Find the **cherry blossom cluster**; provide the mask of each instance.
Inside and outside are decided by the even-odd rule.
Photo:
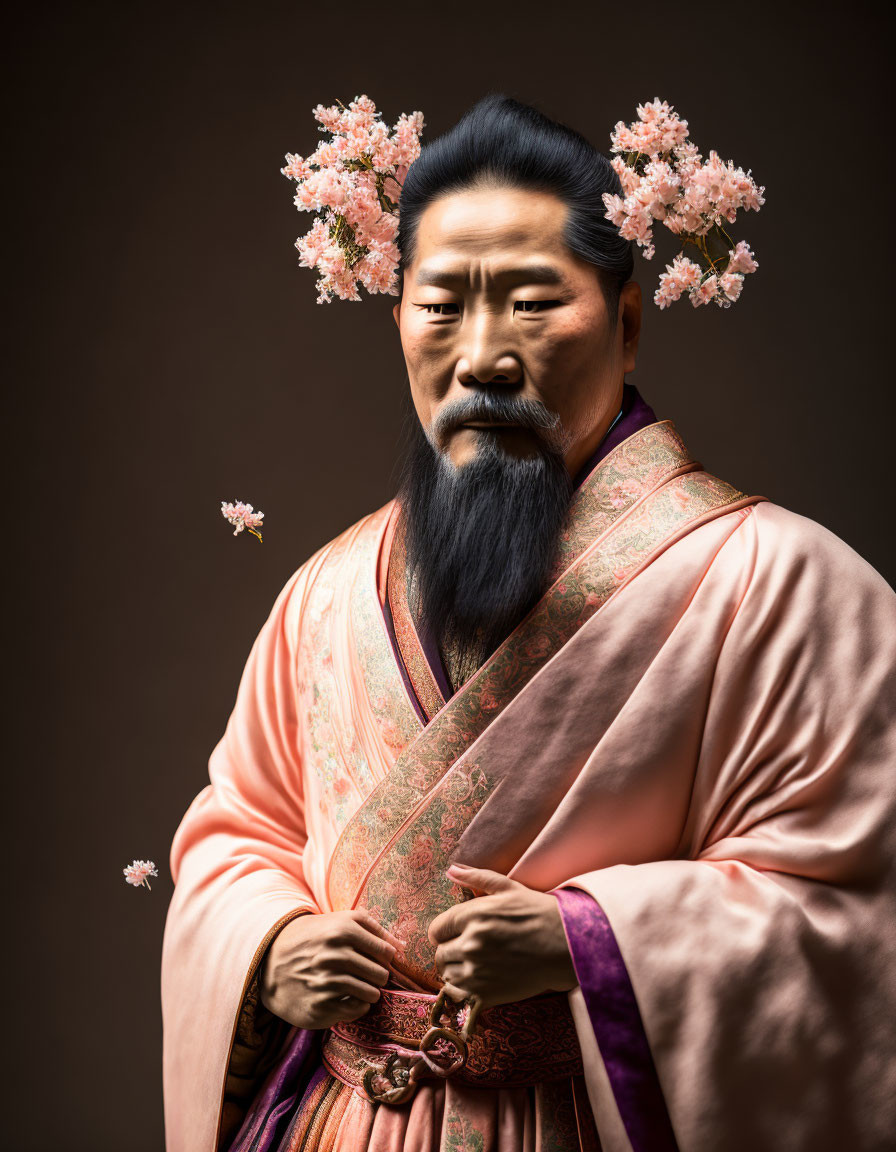
[[[234,504],[221,502],[221,513],[235,528],[233,535],[237,535],[245,529],[254,535],[261,541],[262,537],[259,531],[264,512],[255,512],[252,505],[238,501]]]
[[[654,256],[653,223],[659,220],[685,244],[697,248],[697,260],[688,259],[681,251],[660,277],[653,301],[663,309],[687,292],[694,308],[711,301],[725,309],[740,297],[744,276],[759,267],[745,240],[735,244],[722,222],[733,223],[739,210],[759,210],[764,203],[764,186],[758,188],[751,175],[711,150],[705,161],[688,135],[688,121],[682,120],[669,103],[658,100],[637,106],[638,120],[628,125],[619,120],[611,134],[612,165],[621,180],[623,195],[604,193],[605,216],[618,226],[621,237],[637,242],[647,260]]]
[[[318,104],[312,112],[327,137],[308,158],[288,153],[281,173],[297,182],[294,203],[299,210],[316,214],[311,229],[296,240],[300,266],[318,269],[318,304],[336,299],[359,300],[361,285],[370,293],[398,294],[398,251],[395,241],[398,224],[398,199],[407,170],[420,154],[420,136],[425,122],[421,111],[401,115],[391,130],[381,119],[373,101],[361,94],[346,107],[341,102],[329,107]]]
[[[124,868],[123,872],[127,883],[136,886],[144,886],[151,890],[147,876],[158,876],[157,868],[154,862],[147,860],[139,860],[135,859],[132,863]]]

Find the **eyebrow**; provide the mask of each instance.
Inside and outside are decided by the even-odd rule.
[[[560,285],[566,282],[561,271],[551,264],[531,264],[514,268],[503,269],[495,275],[495,279],[504,280],[514,279],[522,282]],[[465,277],[463,272],[448,269],[428,268],[423,266],[414,277],[418,286],[449,287]]]

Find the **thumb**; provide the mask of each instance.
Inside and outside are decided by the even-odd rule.
[[[447,870],[447,876],[464,886],[490,894],[496,894],[508,891],[520,886],[518,882],[498,872],[487,869],[477,868],[459,864],[452,864]]]

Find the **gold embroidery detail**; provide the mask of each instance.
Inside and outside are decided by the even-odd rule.
[[[449,701],[398,758],[391,771],[370,793],[345,825],[328,866],[328,892],[334,908],[352,907],[376,856],[439,777],[536,672],[597,608],[602,599],[595,588],[585,595],[567,588],[564,571],[572,572],[588,550],[613,546],[603,538],[657,488],[699,467],[690,457],[670,421],[647,425],[617,446],[586,478],[573,501],[561,543],[557,577],[551,588],[478,673]],[[656,544],[667,526],[659,519],[646,527],[643,548],[654,534]],[[732,499],[742,495],[728,485],[723,486]],[[702,473],[704,483],[723,483]]]

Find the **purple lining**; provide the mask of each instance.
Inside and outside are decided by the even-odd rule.
[[[612,928],[601,906],[589,893],[575,887],[560,887],[551,893],[557,898],[577,979],[582,991],[596,1039],[625,1129],[634,1152],[678,1152],[678,1147],[632,985]]]
[[[293,1036],[287,1043],[281,1056],[253,1101],[240,1129],[227,1152],[275,1152],[283,1133],[282,1125],[289,1122],[300,1101],[327,1072],[319,1053],[319,1043],[322,1037],[322,1031],[296,1028]]]

